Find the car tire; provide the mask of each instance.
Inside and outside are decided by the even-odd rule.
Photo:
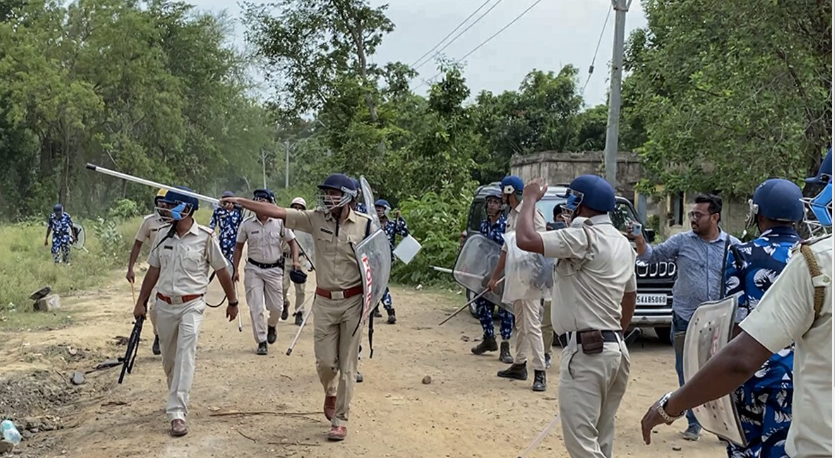
[[[671,334],[671,327],[655,327],[654,329],[659,341],[663,343],[668,345],[672,345]]]

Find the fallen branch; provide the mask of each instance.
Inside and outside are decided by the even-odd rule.
[[[277,442],[267,442],[268,445],[272,445],[293,446],[321,446],[321,444],[317,443],[295,442],[291,443],[289,442],[285,443]]]
[[[229,412],[224,412],[212,413],[208,416],[212,417],[235,416],[265,415],[292,416],[302,416],[317,415],[321,412],[286,412],[264,411],[231,411]]]
[[[257,442],[256,439],[250,437],[243,433],[242,431],[238,430],[237,431],[238,433],[244,437],[254,442]]]

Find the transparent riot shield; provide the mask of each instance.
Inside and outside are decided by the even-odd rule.
[[[485,290],[501,255],[501,245],[480,234],[475,234],[468,237],[460,251],[453,270],[453,277],[455,281],[465,288],[477,294]],[[498,285],[497,293],[489,292],[482,296],[487,300],[512,312],[511,304],[502,302],[506,280]]]
[[[361,272],[363,289],[363,298],[362,323],[366,320],[371,312],[380,301],[388,285],[391,271],[391,250],[388,239],[384,231],[378,229],[354,247],[356,259]]]

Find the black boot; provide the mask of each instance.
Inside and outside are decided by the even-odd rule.
[[[532,390],[536,392],[544,392],[546,389],[546,375],[545,371],[535,370],[535,378],[533,383]]]
[[[301,312],[297,312],[294,314],[295,318],[295,325],[300,326],[302,325],[303,321],[303,317]]]
[[[358,371],[356,374],[356,383],[362,383],[364,379],[363,375]]]
[[[486,352],[490,351],[494,351],[498,350],[498,346],[494,337],[487,336],[485,335],[481,343],[471,349],[472,354],[480,355]]]
[[[382,316],[381,312],[379,310],[379,306],[376,306],[374,310],[374,317],[377,318],[381,318]]]
[[[284,321],[286,321],[289,315],[289,304],[286,302],[285,301],[283,308],[281,316],[281,320]]]
[[[259,355],[268,355],[268,350],[267,343],[266,341],[258,344],[258,349],[257,347],[256,354]]]
[[[268,326],[268,330],[267,341],[270,344],[274,344],[277,338],[277,336],[276,327],[272,326]]]
[[[160,343],[159,338],[160,337],[156,336],[152,346],[152,351],[154,355],[161,355]]]
[[[497,374],[498,377],[515,379],[518,380],[523,380],[523,381],[527,379],[527,374],[526,363],[521,364],[515,364],[511,365],[508,369],[503,371],[499,371]]]
[[[387,323],[390,324],[395,324],[396,322],[396,318],[395,311],[393,308],[388,311],[388,316]]]
[[[500,356],[499,358],[501,362],[508,364],[513,364],[513,358],[510,352],[510,343],[504,340],[501,344]]]

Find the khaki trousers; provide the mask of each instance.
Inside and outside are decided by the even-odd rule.
[[[289,259],[285,259],[285,268],[283,282],[283,304],[287,303],[291,282],[294,287],[295,295],[295,304],[294,313],[300,313],[304,314],[304,310],[303,306],[306,295],[305,288],[306,284],[302,284],[292,283],[290,279],[289,272],[292,267],[292,263]],[[308,282],[311,280],[308,277]]]
[[[252,324],[253,335],[257,343],[265,342],[267,338],[267,325],[275,327],[280,319],[283,305],[282,292],[283,269],[276,267],[268,269],[263,269],[253,266],[248,263],[245,269],[244,284],[246,292],[246,300],[249,307]],[[269,321],[267,317],[267,311],[269,311]]]
[[[337,396],[335,415],[332,420],[332,426],[347,426],[349,411],[355,383],[358,359],[358,347],[362,333],[361,329],[357,330],[357,325],[360,318],[362,295],[340,300],[332,300],[316,295],[313,304],[314,326],[314,350],[318,375],[327,396]]]
[[[185,420],[188,411],[189,395],[194,376],[196,352],[199,332],[206,306],[204,296],[187,303],[172,305],[160,300],[156,301],[157,325],[159,335],[163,366],[167,379],[169,391],[166,413],[169,420],[180,419]]]
[[[545,371],[544,351],[541,326],[540,313],[540,300],[520,300],[513,302],[513,311],[515,318],[515,322],[516,352],[514,360],[514,364],[522,364],[528,361],[527,352],[530,352],[531,367],[535,370]]]
[[[584,354],[580,345],[573,340],[563,349],[560,367],[560,378],[558,390],[560,416],[566,449],[572,458],[611,458],[613,454],[613,446],[615,431],[615,416],[627,386],[630,366],[630,358],[625,342],[612,343],[606,342],[602,353],[591,355]]]
[[[544,353],[551,355],[554,341],[554,334],[553,325],[551,319],[551,301],[545,301],[542,310],[542,315],[541,328]]]

